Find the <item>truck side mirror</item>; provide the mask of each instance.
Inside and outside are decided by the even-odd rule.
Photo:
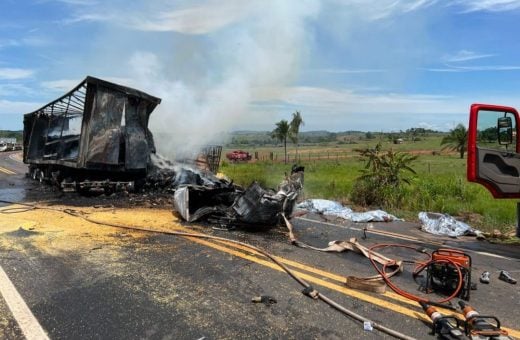
[[[499,117],[497,120],[498,141],[500,145],[507,145],[512,144],[513,138],[512,120],[511,117]]]

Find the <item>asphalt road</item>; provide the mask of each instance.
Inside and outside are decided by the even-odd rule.
[[[27,166],[21,162],[21,155],[19,151],[15,152],[0,152],[0,188],[2,191],[2,197],[7,200],[18,201],[25,198],[24,181],[22,181],[23,175],[27,170]]]
[[[131,208],[118,206],[118,198],[112,200],[98,199],[82,200],[72,195],[63,195],[24,178],[26,167],[9,154],[0,155],[0,177],[0,199],[42,203],[54,210],[4,211],[0,214],[0,265],[41,328],[52,339],[327,339],[385,338],[389,337],[378,331],[364,331],[361,323],[343,315],[320,301],[311,299],[301,293],[302,287],[263,256],[231,244],[154,233],[138,232],[93,224],[59,211],[66,207],[95,217],[100,220],[165,230],[188,230],[230,238],[255,245],[275,255],[322,293],[334,299],[346,307],[374,321],[418,339],[434,339],[418,305],[389,292],[383,295],[348,289],[343,284],[345,275],[372,276],[375,272],[366,258],[354,253],[322,253],[289,245],[285,229],[277,228],[264,232],[214,230],[211,226],[181,224],[167,206],[151,209],[137,205]],[[405,239],[367,233],[368,239],[362,240],[364,224],[322,220],[321,216],[308,215],[293,220],[299,239],[322,248],[331,240],[342,240],[357,236],[363,244],[390,243],[421,245],[433,251],[441,243],[453,247],[464,247],[472,257],[474,278],[486,269],[492,273],[490,285],[478,284],[478,290],[471,292],[470,303],[482,313],[496,315],[513,334],[518,335],[520,284],[511,285],[497,279],[499,270],[504,268],[520,279],[520,253],[518,247],[493,245],[469,239],[457,240],[430,236],[419,231],[414,223],[375,224],[376,228],[403,234]],[[20,324],[24,324],[5,295],[0,300],[0,339],[24,339],[24,333]],[[405,272],[394,280],[400,286],[416,294],[418,286],[411,277],[412,266],[406,266]],[[413,258],[418,254],[405,250],[389,249],[384,252],[390,257]],[[278,302],[270,305],[252,303],[251,298],[259,295],[272,295]],[[100,201],[100,208],[91,207]]]

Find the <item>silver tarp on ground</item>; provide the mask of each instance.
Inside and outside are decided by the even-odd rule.
[[[432,234],[439,235],[446,235],[451,237],[455,237],[464,235],[477,236],[480,234],[480,231],[474,229],[467,224],[463,222],[457,220],[451,216],[447,214],[436,213],[428,212],[421,212],[417,215],[422,223],[422,230]]]
[[[306,210],[308,211],[341,218],[355,222],[385,222],[401,220],[395,216],[381,210],[376,210],[364,212],[355,212],[351,209],[343,206],[338,202],[322,199],[309,199],[297,205],[297,208]]]

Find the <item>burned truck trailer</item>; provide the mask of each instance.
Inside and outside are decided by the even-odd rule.
[[[40,181],[50,181],[56,183],[65,191],[88,190],[95,189],[109,191],[123,187],[130,188],[134,186],[135,182],[145,177],[150,160],[150,154],[155,152],[153,137],[148,128],[149,116],[162,100],[138,90],[89,76],[68,93],[35,111],[24,115],[23,152],[24,163],[29,164],[29,176]]]

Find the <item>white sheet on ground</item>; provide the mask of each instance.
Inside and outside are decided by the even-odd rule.
[[[333,201],[322,199],[310,199],[302,202],[297,205],[297,208],[317,213],[321,213],[325,215],[338,217],[355,222],[386,222],[400,220],[402,220],[381,210],[376,210],[364,212],[353,212],[350,208],[342,206],[340,203]]]
[[[480,231],[474,229],[467,224],[463,222],[457,220],[451,216],[447,214],[436,213],[428,212],[421,212],[417,215],[422,223],[422,230],[432,234],[439,235],[447,235],[451,237],[455,237],[465,235],[479,236]]]

